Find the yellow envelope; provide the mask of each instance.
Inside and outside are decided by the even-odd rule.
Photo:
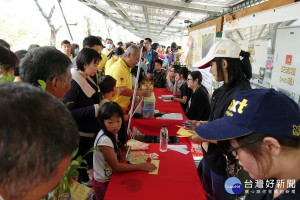
[[[150,172],[148,172],[148,174],[152,174],[157,175],[158,173],[159,164],[159,160],[151,160],[151,163],[155,165],[156,167],[156,169],[154,171]]]
[[[73,185],[70,188],[72,198],[76,200],[84,200],[88,198],[88,195],[91,189],[92,188],[90,188],[75,181],[73,181]]]
[[[189,132],[187,131],[189,130],[187,130],[182,127],[177,131],[178,136],[176,137],[189,137],[194,136],[194,134]]]

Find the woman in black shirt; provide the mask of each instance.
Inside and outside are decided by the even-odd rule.
[[[189,88],[188,89],[187,80],[188,74],[189,72],[187,68],[185,67],[181,67],[178,71],[178,73],[175,78],[175,82],[173,91],[173,95],[176,96],[172,99],[175,101],[180,102],[181,105],[184,112],[186,112],[186,108],[189,101],[191,95],[193,91]],[[182,83],[182,85],[181,85],[178,90],[178,85],[179,79]]]
[[[186,110],[186,115],[189,120],[198,120],[196,121],[204,120],[208,120],[211,111],[208,93],[207,89],[201,84],[202,80],[202,74],[198,71],[193,71],[188,75],[187,84],[188,86],[193,92],[188,102]]]

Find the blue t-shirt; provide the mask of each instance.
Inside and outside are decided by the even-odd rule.
[[[145,58],[148,60],[149,64],[147,65],[151,66],[152,62],[152,58],[153,50],[151,49],[148,55],[147,53],[144,57]]]

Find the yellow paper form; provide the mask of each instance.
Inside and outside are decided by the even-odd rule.
[[[177,131],[177,134],[180,135],[176,137],[189,137],[194,136],[194,134],[189,132],[185,129],[182,127]]]
[[[156,175],[158,174],[159,162],[161,161],[157,160],[151,160],[151,163],[155,165],[156,167],[156,169],[154,171],[150,172],[147,173]]]
[[[71,193],[71,197],[75,200],[86,200],[88,197],[88,195],[91,189],[90,188],[75,181],[73,181],[73,185],[70,188]]]

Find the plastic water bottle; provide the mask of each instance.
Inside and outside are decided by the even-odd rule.
[[[163,124],[163,125],[160,132],[160,151],[162,152],[166,152],[168,147],[168,129],[166,128],[166,124]]]

